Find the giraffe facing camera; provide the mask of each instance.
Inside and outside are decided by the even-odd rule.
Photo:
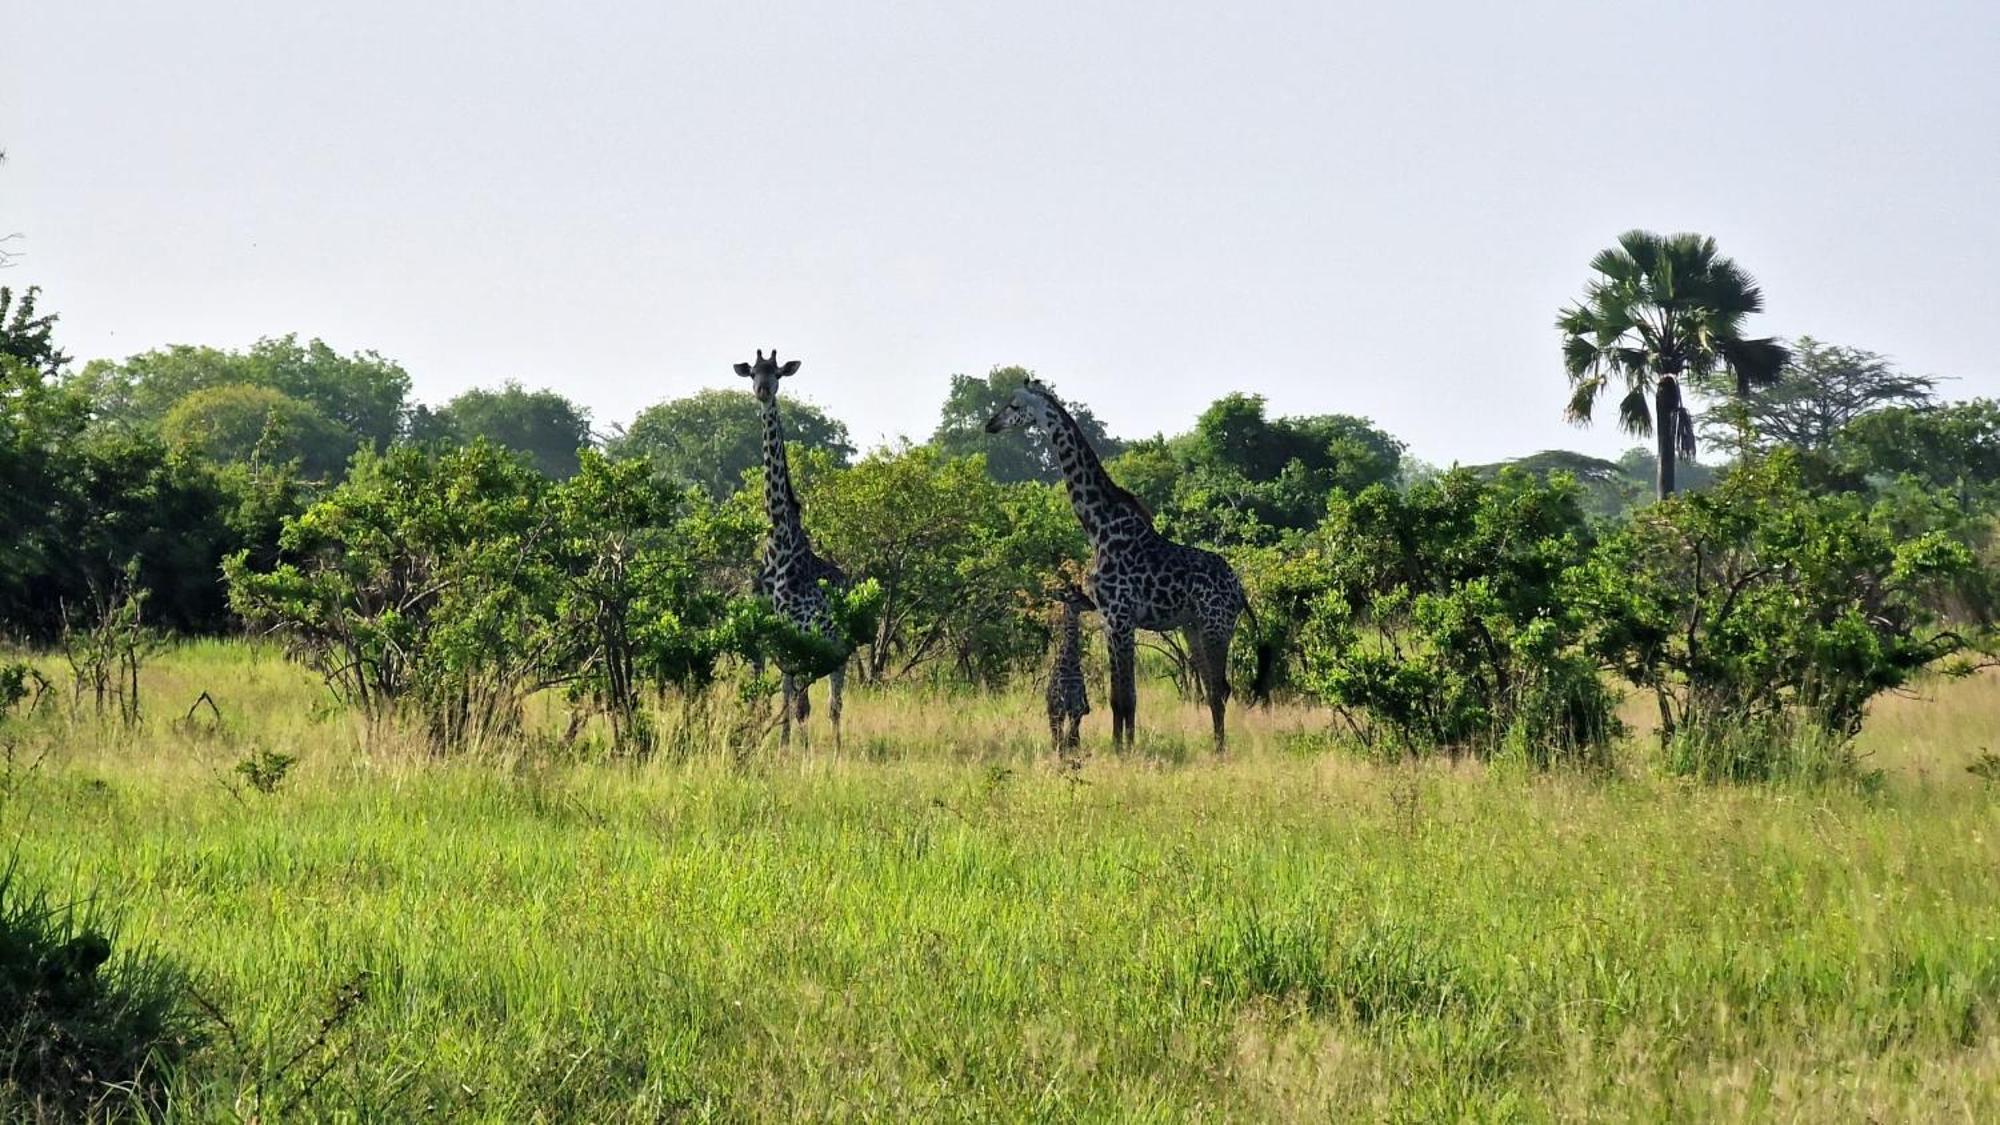
[[[780,365],[775,347],[768,357],[759,349],[754,363],[735,363],[736,374],[752,379],[763,422],[762,449],[764,495],[771,531],[753,586],[753,594],[770,600],[776,613],[801,632],[815,634],[838,645],[844,653],[849,644],[828,601],[828,590],[844,594],[852,588],[847,575],[837,566],[817,556],[802,523],[800,505],[790,477],[777,397],[779,381],[795,373],[801,365],[797,359]],[[781,660],[781,745],[789,745],[792,722],[797,719],[803,737],[810,708],[808,690],[817,672],[806,667],[787,667]],[[840,745],[845,663],[827,673],[830,692],[828,712],[837,750]]]

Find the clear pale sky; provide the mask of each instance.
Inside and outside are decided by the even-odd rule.
[[[1875,348],[1918,372],[1957,377],[1952,395],[2000,394],[2000,5],[1974,2],[1183,4],[176,3],[0,2],[0,231],[26,235],[6,285],[40,284],[79,360],[178,342],[236,346],[289,330],[398,359],[430,402],[505,377],[557,388],[590,406],[601,429],[658,399],[737,382],[728,365],[772,344],[806,364],[791,386],[846,420],[862,442],[931,431],[947,375],[1015,362],[1035,368],[1125,436],[1185,428],[1205,403],[1229,389],[1267,394],[1275,412],[1367,414],[1433,462],[1484,461],[1558,445],[1610,454],[1632,443],[1609,425],[1568,427],[1553,315],[1581,292],[1591,255],[1630,226],[1711,233],[1768,291],[1761,330]]]

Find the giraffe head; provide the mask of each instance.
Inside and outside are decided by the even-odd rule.
[[[801,365],[797,359],[781,365],[777,361],[775,347],[767,359],[760,349],[754,364],[738,363],[733,366],[738,375],[751,379],[753,393],[760,402],[770,403],[776,400],[779,380],[795,373]]]
[[[1029,378],[1013,392],[1008,402],[986,422],[984,429],[989,434],[1035,425],[1046,432],[1050,429],[1058,407],[1051,392],[1035,379]]]
[[[1058,605],[1084,613],[1095,611],[1096,603],[1084,590],[1074,585],[1064,584],[1053,591],[1052,600]]]
[[[1052,603],[1082,612],[1093,612],[1096,608],[1095,601],[1088,592],[1088,585],[1083,568],[1076,560],[1067,560],[1060,564],[1056,571],[1045,578],[1042,583],[1042,593]]]

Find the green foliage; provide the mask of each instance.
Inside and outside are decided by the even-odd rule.
[[[1604,542],[1575,579],[1566,598],[1587,620],[1589,650],[1656,700],[1670,766],[1709,777],[1743,779],[1770,776],[1782,768],[1770,750],[1803,739],[1835,751],[1858,733],[1870,700],[1966,647],[1958,635],[1931,631],[1930,600],[1970,571],[1971,553],[1939,532],[1905,539],[1854,497],[1818,495],[1806,489],[1795,454],[1783,451],[1732,471],[1715,489],[1644,510]]]
[[[614,747],[643,754],[654,746],[650,723],[639,704],[645,686],[703,689],[714,679],[717,662],[726,652],[746,650],[738,610],[707,561],[712,543],[732,536],[716,506],[701,493],[664,490],[643,461],[611,461],[596,452],[585,452],[578,473],[551,494],[552,518],[560,533],[555,553],[562,576],[555,609],[567,639],[557,663],[569,671],[571,698],[590,701],[610,718]]]
[[[527,456],[538,471],[553,479],[566,479],[578,471],[580,453],[591,444],[589,412],[555,391],[545,389],[530,391],[511,379],[496,391],[477,387],[459,394],[440,410],[425,414],[422,427],[413,426],[413,437],[462,443],[482,439]]]
[[[683,398],[660,402],[641,411],[629,427],[606,444],[612,457],[645,460],[663,482],[675,487],[697,487],[717,501],[740,489],[746,472],[761,468],[762,423],[759,403],[747,391],[708,389]],[[790,461],[797,462],[809,451],[825,452],[833,464],[846,466],[854,452],[846,427],[809,401],[787,397],[782,408]]]
[[[70,611],[81,612],[94,595],[118,583],[128,563],[137,562],[137,584],[153,598],[153,623],[172,630],[213,631],[225,625],[226,601],[219,581],[220,561],[230,553],[254,545],[245,534],[255,529],[234,519],[243,498],[232,494],[232,479],[195,460],[175,454],[150,435],[110,433],[87,436],[64,420],[59,406],[53,417],[35,410],[0,421],[0,472],[12,487],[0,500],[0,510],[12,518],[10,544],[0,550],[0,619],[31,636],[45,639],[59,632]]]
[[[59,316],[52,313],[37,313],[40,288],[31,286],[17,295],[10,287],[0,286],[0,364],[12,364],[44,377],[54,377],[67,366],[70,358],[53,343],[53,332]]]
[[[561,643],[555,608],[557,577],[549,546],[558,532],[548,515],[546,479],[483,440],[458,450],[433,451],[407,446],[358,457],[347,480],[283,527],[280,543],[285,559],[269,571],[255,570],[241,553],[226,564],[231,605],[251,626],[283,636],[322,675],[338,696],[378,722],[412,709],[439,748],[473,744],[516,729],[524,696],[558,677],[550,664]]]
[[[1059,490],[1035,483],[1002,484],[991,478],[980,458],[948,458],[931,446],[907,446],[873,453],[850,469],[835,471],[822,454],[803,461],[799,494],[817,546],[858,577],[872,579],[881,587],[881,606],[862,670],[870,680],[898,676],[944,660],[966,678],[995,682],[1041,652],[1048,634],[1024,598],[1064,561],[1083,557],[1083,541],[1075,520]]]
[[[1277,655],[1268,689],[1299,687],[1294,678],[1299,632],[1332,586],[1340,546],[1334,540],[1313,532],[1288,532],[1271,545],[1232,548],[1226,554],[1245,589],[1254,614],[1252,643],[1232,645],[1232,683],[1253,685],[1258,644],[1269,644]]]
[[[295,335],[262,339],[243,352],[182,344],[138,354],[121,361],[93,361],[74,382],[106,423],[147,428],[158,425],[179,402],[197,390],[243,384],[273,389],[306,404],[350,435],[352,442],[381,449],[400,434],[411,380],[401,367],[374,352],[339,353],[318,338],[302,344]]]
[[[282,784],[297,760],[296,756],[281,753],[260,747],[235,764],[231,770],[256,792],[266,795],[274,794]]]
[[[767,661],[789,673],[809,680],[823,677],[842,667],[854,651],[878,635],[884,598],[883,586],[871,577],[844,590],[823,579],[819,585],[828,610],[825,629],[803,628],[778,614],[767,599],[743,599],[729,606],[729,617],[722,634],[731,650],[755,660]]]
[[[196,1042],[192,1021],[183,1007],[180,975],[160,960],[129,952],[113,958],[114,935],[86,910],[52,903],[43,893],[26,888],[12,861],[0,874],[0,1115],[16,1120],[79,1120],[121,1113],[163,1113],[165,1088],[173,1067]]]
[[[226,384],[195,390],[174,404],[160,422],[160,436],[169,447],[218,465],[260,461],[268,463],[296,462],[304,474],[315,479],[336,476],[343,471],[356,446],[353,436],[308,404],[270,387],[246,384]]]
[[[1830,458],[1842,484],[1850,488],[1866,487],[1869,482],[1904,476],[1913,478],[1926,488],[1946,492],[1965,503],[1992,504],[2000,477],[2000,404],[1987,398],[1927,408],[1893,407],[1870,412],[1853,420],[1834,437]]]
[[[440,750],[472,746],[517,732],[526,696],[543,687],[566,686],[580,719],[595,710],[610,717],[615,748],[640,754],[652,748],[651,729],[639,705],[646,687],[698,689],[712,680],[717,660],[736,643],[726,591],[715,583],[711,557],[722,543],[740,549],[742,534],[704,497],[660,490],[643,463],[613,462],[587,451],[572,479],[557,485],[490,442],[455,448],[396,446],[383,455],[362,454],[347,480],[282,528],[279,559],[264,566],[241,554],[228,563],[231,603],[249,624],[284,637],[326,680],[337,696],[375,722],[412,717]]]
[[[1267,418],[1263,397],[1237,393],[1220,398],[1203,413],[1192,432],[1173,438],[1158,437],[1134,443],[1109,467],[1114,476],[1153,510],[1162,533],[1181,539],[1214,544],[1270,545],[1288,531],[1312,529],[1324,516],[1330,495],[1338,489],[1353,494],[1373,485],[1396,482],[1402,467],[1404,445],[1363,419],[1345,415]]]
[[[97,595],[121,581],[128,563],[138,560],[138,585],[152,597],[154,623],[173,629],[203,631],[221,627],[226,609],[217,577],[222,556],[252,544],[230,514],[238,504],[225,477],[195,459],[177,455],[148,433],[90,432],[91,403],[70,383],[48,377],[62,357],[46,335],[55,317],[37,314],[26,300],[8,318],[6,354],[0,354],[0,521],[9,531],[0,541],[0,621],[10,633],[37,640],[50,640]]]
[[[1634,449],[1622,461],[1610,461],[1566,450],[1547,450],[1502,462],[1471,467],[1473,472],[1492,477],[1508,466],[1544,479],[1556,474],[1566,474],[1582,488],[1581,500],[1587,513],[1596,518],[1609,519],[1629,510],[1650,495],[1653,476],[1651,454],[1643,449]],[[1636,474],[1627,464],[1636,458],[1644,460],[1645,472]],[[1684,477],[1680,486],[1689,486]]]
[[[946,460],[982,456],[987,473],[1001,483],[1037,482],[1054,484],[1062,479],[1047,443],[1017,429],[993,436],[984,432],[985,423],[1006,404],[1024,381],[1034,377],[1030,370],[1017,366],[994,367],[984,378],[953,374],[938,424],[929,442]],[[1063,399],[1073,419],[1102,458],[1108,460],[1122,451],[1122,443],[1112,438],[1087,406],[1067,398]]]
[[[16,661],[0,665],[0,720],[7,718],[29,695],[29,681],[39,676],[31,664]]]
[[[1512,744],[1539,762],[1598,758],[1618,728],[1611,695],[1578,645],[1584,625],[1557,593],[1566,571],[1584,561],[1591,543],[1577,485],[1565,476],[1542,481],[1512,469],[1491,480],[1460,469],[1401,493],[1377,486],[1350,500],[1338,496],[1319,535],[1329,546],[1330,579],[1306,626],[1305,675],[1327,701],[1346,712],[1363,739],[1387,749],[1423,752],[1442,748],[1488,754]]]

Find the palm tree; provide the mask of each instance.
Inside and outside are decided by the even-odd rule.
[[[1713,238],[1689,233],[1666,236],[1636,229],[1619,237],[1617,246],[1600,252],[1590,263],[1597,276],[1588,284],[1583,302],[1562,309],[1556,325],[1564,333],[1563,352],[1572,393],[1565,415],[1574,423],[1588,423],[1597,400],[1617,376],[1627,392],[1619,403],[1620,426],[1638,436],[1658,436],[1658,496],[1664,498],[1673,493],[1676,459],[1695,454],[1694,420],[1682,396],[1682,383],[1728,371],[1739,398],[1775,380],[1790,355],[1774,338],[1747,339],[1742,332],[1745,317],[1762,310],[1762,292],[1734,260],[1719,256]]]

